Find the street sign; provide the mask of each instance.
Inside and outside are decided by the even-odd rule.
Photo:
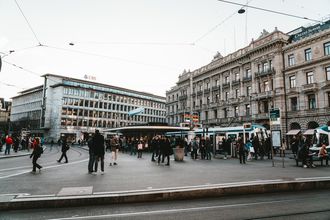
[[[270,116],[271,120],[273,118],[280,118],[280,109],[272,109],[270,112]]]
[[[270,125],[280,125],[280,109],[276,108],[277,109],[271,109],[269,115],[270,121]]]

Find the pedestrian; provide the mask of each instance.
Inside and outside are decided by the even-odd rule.
[[[246,162],[245,155],[245,149],[243,141],[241,137],[239,137],[237,142],[237,146],[239,155],[240,164],[244,163],[243,164],[247,163]]]
[[[111,139],[110,144],[111,154],[112,154],[111,156],[112,162],[110,162],[110,165],[111,167],[113,162],[113,165],[117,165],[117,160],[119,148],[120,147],[118,137],[115,137],[115,136]]]
[[[62,152],[60,159],[56,161],[60,163],[64,156],[65,159],[65,163],[68,163],[68,159],[66,153],[69,149],[69,146],[66,139],[67,138],[63,138],[62,143],[61,153]]]
[[[156,161],[155,158],[156,157],[158,156],[160,148],[160,141],[158,135],[157,135],[151,140],[151,144],[152,156],[151,161],[154,162]]]
[[[282,158],[282,154],[284,158],[285,156],[285,151],[287,147],[286,148],[286,143],[285,138],[283,138],[282,143],[280,150],[280,155]]]
[[[206,152],[205,139],[204,137],[201,137],[201,139],[199,143],[199,147],[201,156],[201,159],[204,160],[206,155]]]
[[[139,139],[137,146],[138,153],[138,157],[136,158],[142,158],[142,154],[144,142],[142,137],[140,137],[140,141]]]
[[[101,173],[103,176],[104,172],[104,157],[105,151],[104,140],[104,136],[100,134],[99,130],[96,130],[93,139],[93,145],[95,152],[94,150],[95,160],[95,165],[94,172],[97,172],[98,168],[98,163],[100,160],[101,166]]]
[[[90,136],[88,140],[89,156],[88,169],[88,173],[91,174],[92,174],[94,170],[93,171],[93,167],[95,162],[95,152],[94,148],[93,139],[92,135],[90,133]]]
[[[169,138],[163,137],[165,138],[164,143],[164,150],[163,159],[162,159],[164,163],[164,157],[168,158],[167,159],[167,164],[166,162],[165,166],[169,166],[170,164],[170,155],[172,154],[172,150],[171,145]]]
[[[12,146],[13,142],[13,140],[11,136],[9,135],[8,134],[5,140],[6,146],[5,151],[5,155],[8,154],[9,155],[10,154],[10,150]]]
[[[318,155],[319,159],[320,157],[322,160],[325,159],[327,163],[328,161],[328,154],[326,148],[326,144],[323,143],[319,151]]]
[[[192,142],[192,150],[191,155],[192,159],[196,160],[198,155],[197,156],[198,144],[197,137],[194,137],[193,141]]]
[[[33,168],[32,173],[35,173],[36,172],[36,168],[38,168],[40,173],[42,166],[37,163],[38,158],[40,157],[43,152],[43,148],[41,147],[39,138],[36,138],[36,144],[31,155],[30,154],[30,158],[32,158],[32,160]]]
[[[205,144],[206,154],[206,158],[207,160],[211,160],[211,157],[212,145],[210,140],[209,137],[206,137]]]

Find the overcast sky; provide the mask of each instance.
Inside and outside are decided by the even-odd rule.
[[[209,63],[218,50],[223,56],[245,46],[254,38],[258,38],[263,29],[273,31],[275,27],[286,33],[298,27],[311,24],[309,21],[252,9],[248,9],[246,14],[239,14],[235,12],[241,7],[214,0],[33,0],[16,0],[35,33],[32,32],[14,0],[0,0],[0,55],[4,57],[11,49],[16,51],[3,58],[2,70],[0,74],[0,97],[7,99],[16,95],[20,90],[43,84],[40,75],[48,73],[83,79],[85,74],[96,77],[96,81],[108,84],[165,96],[165,92],[174,86],[184,69],[193,70]],[[274,0],[270,1],[260,0],[249,0],[250,5],[287,13],[318,20],[329,18],[330,0]],[[246,3],[246,0],[232,0],[238,3]],[[36,46],[40,43],[46,46]],[[74,42],[73,46],[68,44]]]

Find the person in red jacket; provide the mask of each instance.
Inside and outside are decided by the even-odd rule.
[[[10,148],[12,147],[13,141],[13,140],[10,135],[8,135],[5,140],[6,145],[5,154],[5,155],[8,154],[9,156],[10,152]]]

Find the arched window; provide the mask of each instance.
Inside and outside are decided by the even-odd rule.
[[[290,124],[290,130],[296,130],[301,129],[301,127],[299,123],[295,122],[294,122]]]
[[[317,122],[313,121],[312,121],[310,122],[309,122],[307,126],[309,130],[310,129],[314,129],[320,126],[319,125]]]

